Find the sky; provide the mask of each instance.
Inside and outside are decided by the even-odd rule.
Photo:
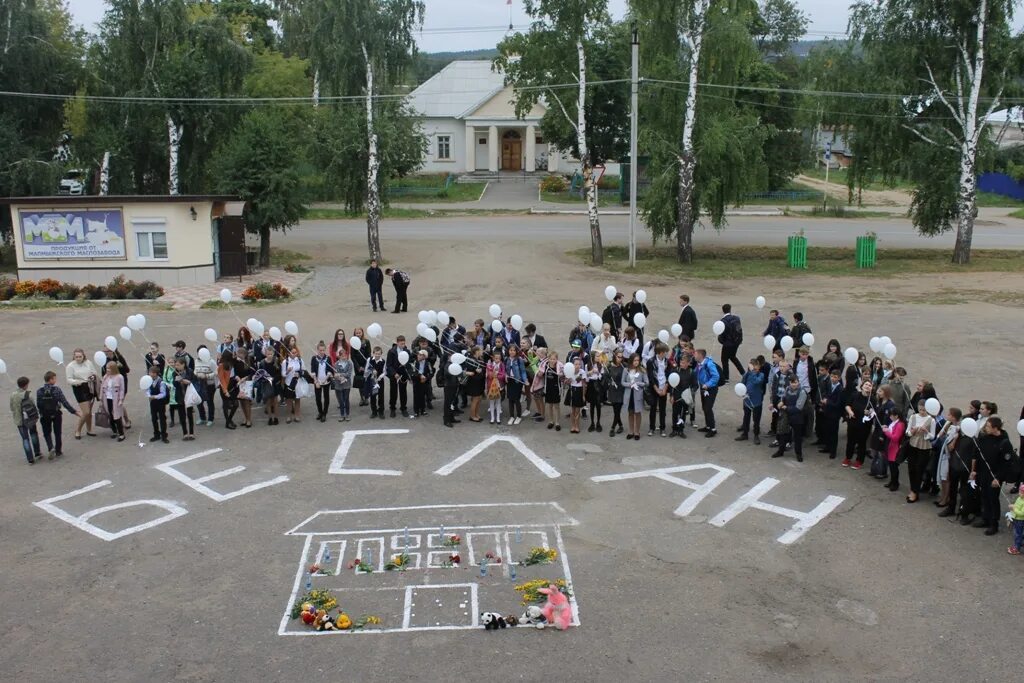
[[[501,38],[508,23],[508,6],[505,0],[425,0],[427,8],[423,33],[419,37],[419,49],[428,52],[469,50],[494,47]],[[844,34],[846,27],[851,0],[796,0],[797,5],[811,18],[807,39],[820,39]],[[77,22],[92,32],[96,22],[101,19],[106,6],[104,0],[67,0],[70,9]],[[528,21],[522,9],[522,0],[513,0],[513,23],[518,27],[526,27]],[[625,14],[627,0],[608,0],[613,16],[619,18]],[[470,31],[454,31],[466,28],[477,29]]]

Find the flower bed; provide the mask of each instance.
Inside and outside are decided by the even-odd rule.
[[[242,298],[246,301],[280,300],[289,298],[291,294],[289,290],[280,283],[275,283],[259,282],[245,289],[242,293]]]
[[[76,300],[88,300],[155,299],[164,295],[164,289],[151,280],[138,282],[125,279],[124,275],[118,275],[107,285],[89,285],[81,286],[48,278],[41,279],[37,281],[29,280],[16,281],[8,278],[0,278],[0,301],[15,299],[32,299],[69,301]]]

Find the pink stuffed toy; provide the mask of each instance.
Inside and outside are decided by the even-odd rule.
[[[541,610],[548,624],[552,625],[561,630],[565,630],[570,627],[572,620],[572,609],[567,597],[555,585],[551,585],[547,588],[540,588],[539,592],[547,596],[547,600]]]

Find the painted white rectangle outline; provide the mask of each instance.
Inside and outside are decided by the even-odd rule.
[[[413,585],[405,587],[405,595],[403,611],[403,620],[401,629],[394,629],[402,632],[415,631],[440,630],[457,630],[461,629],[466,630],[479,627],[478,583],[461,583],[459,584],[427,584]],[[415,627],[410,626],[412,614],[412,594],[415,589],[448,589],[451,588],[470,588],[470,611],[471,619],[470,624],[458,626],[454,625],[439,626]]]
[[[205,483],[236,474],[247,469],[240,465],[221,470],[198,478],[191,477],[174,468],[175,466],[214,454],[222,452],[221,447],[207,450],[182,458],[158,464],[153,467],[170,476],[191,489],[219,503],[271,486],[289,481],[289,476],[281,475],[272,479],[251,484],[240,489],[223,494],[206,486]]]

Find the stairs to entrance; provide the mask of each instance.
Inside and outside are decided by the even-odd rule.
[[[496,183],[537,183],[549,173],[540,171],[529,173],[518,171],[500,171],[495,173],[487,171],[478,171],[474,172],[461,174],[455,181],[461,183],[489,182]]]

